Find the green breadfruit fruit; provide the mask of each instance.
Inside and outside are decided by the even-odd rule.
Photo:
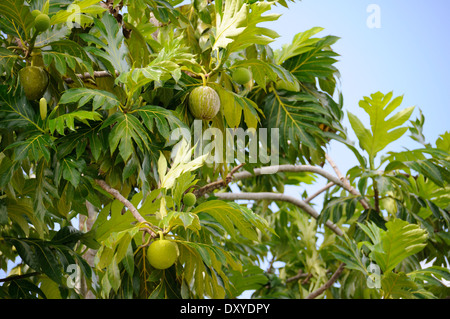
[[[215,117],[219,111],[220,107],[220,100],[219,96],[215,90],[210,87],[206,86],[200,86],[191,91],[189,98],[189,109],[192,115],[197,119],[209,120]]]
[[[247,83],[252,79],[252,75],[250,71],[247,68],[239,67],[233,73],[232,77],[233,81],[239,84],[243,85]]]
[[[40,13],[35,19],[34,26],[37,32],[43,32],[47,30],[50,26],[50,19],[48,15],[46,14]]]
[[[28,100],[36,100],[41,98],[47,88],[49,80],[46,72],[43,68],[35,66],[29,66],[22,68],[19,72],[19,79]]]
[[[178,247],[176,243],[165,239],[155,240],[148,248],[147,253],[147,258],[149,262],[154,268],[159,269],[166,269],[172,266],[175,262],[178,256],[179,252]]]
[[[39,14],[41,14],[41,11],[39,10],[33,10],[31,13],[35,19]]]
[[[191,193],[186,193],[183,198],[183,202],[185,206],[190,207],[194,206],[196,202],[196,198],[195,194]]]

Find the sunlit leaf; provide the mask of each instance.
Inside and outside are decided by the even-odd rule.
[[[378,91],[370,97],[366,97],[358,103],[366,112],[370,117],[370,123],[371,131],[366,128],[358,117],[348,112],[350,123],[358,138],[361,147],[368,152],[369,156],[373,158],[377,153],[385,148],[389,144],[397,140],[407,131],[407,127],[401,127],[410,117],[415,107],[410,107],[398,112],[387,119],[387,118],[401,103],[404,97],[400,96],[392,99],[393,93],[391,92],[385,95]]]

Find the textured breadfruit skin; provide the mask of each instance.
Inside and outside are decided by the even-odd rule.
[[[149,262],[154,268],[159,269],[166,269],[171,267],[175,262],[178,256],[179,250],[178,252],[178,247],[176,243],[171,241],[162,239],[163,240],[158,240],[154,242],[148,247],[147,253],[147,258]]]
[[[187,193],[183,198],[183,203],[188,207],[194,206],[196,202],[196,198],[195,194],[191,193]]]
[[[28,100],[36,100],[41,98],[47,88],[48,84],[48,76],[46,72],[43,68],[35,66],[30,66],[22,68],[19,72],[19,79]]]
[[[233,73],[232,77],[233,81],[239,84],[243,85],[247,83],[251,80],[252,76],[251,72],[247,69],[242,67],[241,68],[237,68]]]
[[[31,12],[34,18],[36,18],[40,13],[41,15],[41,11],[39,10],[34,10]]]
[[[43,32],[47,30],[50,26],[50,19],[48,15],[43,13],[37,15],[35,19],[34,25],[36,30],[39,32]]]
[[[216,91],[212,88],[207,86],[199,86],[192,91],[189,96],[189,109],[191,113],[196,119],[209,120],[216,116],[220,109],[220,100],[219,96]]]

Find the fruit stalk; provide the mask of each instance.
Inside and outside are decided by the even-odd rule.
[[[26,58],[30,57],[32,52],[34,48],[35,42],[37,37],[40,32],[36,31],[35,31],[30,41],[28,50],[27,51],[25,57]]]

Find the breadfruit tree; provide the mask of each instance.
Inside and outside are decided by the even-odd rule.
[[[250,289],[254,297],[275,298],[440,298],[450,295],[443,280],[450,280],[447,264],[450,250],[449,224],[450,132],[445,132],[433,143],[423,136],[424,115],[411,119],[414,108],[401,106],[403,97],[379,92],[363,98],[359,106],[368,114],[370,124],[345,111],[336,65],[339,55],[332,49],[339,37],[324,34],[320,27],[299,31],[290,43],[275,51],[269,45],[279,35],[263,23],[283,18],[273,12],[274,6],[289,6],[288,1],[127,0],[83,1],[1,0],[0,13],[0,268],[9,273],[0,280],[0,298],[235,298]],[[326,151],[331,142],[345,144],[358,164],[343,174]],[[419,143],[417,149],[386,152],[388,144],[408,135]],[[342,123],[346,114],[359,141],[351,142]],[[295,197],[283,191],[286,185],[296,185],[305,192]]]

